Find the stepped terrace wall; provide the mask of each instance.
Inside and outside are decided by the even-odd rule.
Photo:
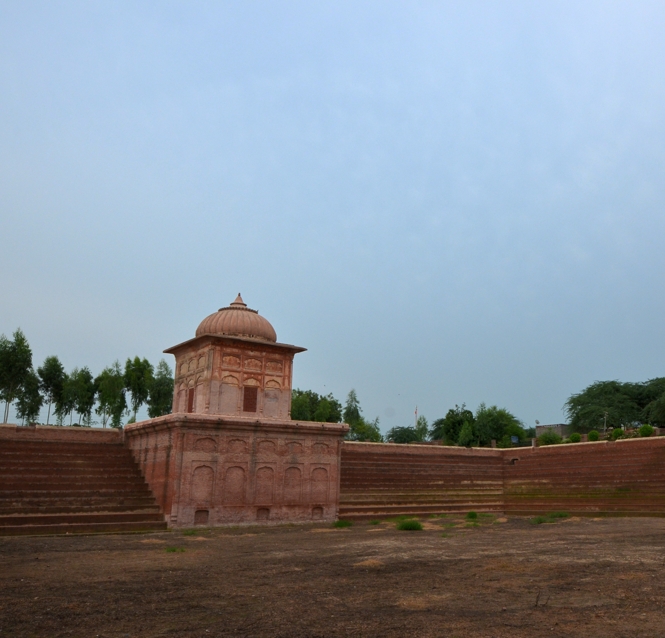
[[[503,450],[504,466],[504,500],[506,514],[525,515],[553,511],[565,511],[573,513],[594,515],[665,516],[665,436],[642,439],[629,439],[612,442],[596,442]]]
[[[504,460],[500,449],[471,449],[446,446],[343,442],[341,457],[340,518],[370,518],[411,514],[418,515],[458,511],[503,511],[503,482]]]

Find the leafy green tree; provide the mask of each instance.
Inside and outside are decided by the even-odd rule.
[[[78,370],[76,367],[71,374],[65,372],[63,380],[63,386],[61,395],[56,400],[56,407],[55,411],[58,425],[63,425],[65,417],[68,415],[70,416],[70,427],[72,424],[73,416],[73,412],[76,405],[76,377],[78,374]]]
[[[505,443],[505,437],[517,436],[520,440],[526,438],[526,433],[520,421],[513,415],[505,409],[494,406],[487,407],[484,403],[481,403],[476,412],[475,419],[475,425],[480,445],[488,445],[493,440]]]
[[[378,416],[374,421],[368,421],[362,416],[362,412],[356,392],[353,388],[348,394],[343,413],[344,422],[349,424],[350,429],[346,437],[349,440],[359,441],[378,442],[383,440],[379,427],[379,420]]]
[[[421,442],[427,440],[429,429],[428,423],[426,418],[422,415],[417,418],[416,423],[414,429],[417,437],[417,441]]]
[[[344,422],[350,425],[357,422],[361,419],[361,410],[358,398],[355,389],[351,389],[348,394],[343,413]]]
[[[13,334],[13,340],[9,340],[4,335],[0,335],[0,398],[6,402],[3,423],[7,423],[9,415],[9,407],[18,397],[21,389],[32,368],[32,353],[27,339],[19,327]]]
[[[149,390],[153,380],[153,366],[149,363],[147,359],[141,359],[137,356],[133,360],[128,358],[125,365],[125,370],[124,377],[126,389],[131,393],[131,405],[134,420],[136,419],[137,411],[149,398]]]
[[[396,443],[403,443],[422,442],[426,440],[428,435],[429,429],[427,421],[424,416],[420,416],[417,420],[415,426],[397,426],[388,431],[386,435],[386,440]]]
[[[112,366],[105,368],[98,376],[95,381],[99,406],[96,411],[102,418],[102,424],[105,428],[110,419],[110,427],[119,428],[122,424],[122,417],[127,408],[124,375],[119,362],[115,361]]]
[[[72,384],[74,408],[78,413],[81,424],[89,427],[91,425],[92,413],[95,401],[95,396],[96,390],[93,376],[87,367],[83,367],[71,375],[70,383]]]
[[[162,359],[157,366],[156,373],[149,388],[148,407],[148,415],[153,418],[171,413],[173,403],[174,385],[173,373],[166,361]]]
[[[643,383],[620,382],[616,380],[610,381],[598,381],[590,385],[580,393],[571,395],[564,407],[568,419],[573,431],[586,433],[592,429],[611,429],[633,425],[650,420],[655,416],[659,418],[665,417],[660,411],[658,406],[665,404],[665,378],[655,378]]]
[[[385,437],[388,442],[404,444],[421,441],[414,426],[398,426],[392,428],[387,432]]]
[[[443,440],[449,445],[458,443],[460,433],[465,422],[473,423],[474,419],[473,413],[465,407],[465,403],[461,406],[455,405],[455,408],[449,409],[445,417],[435,420],[430,431],[430,438],[433,440]]]
[[[292,392],[291,417],[293,420],[326,422],[339,423],[342,419],[342,405],[331,393],[326,396],[321,396],[311,390],[303,391],[295,388]]]
[[[43,403],[43,399],[40,393],[40,380],[33,370],[30,370],[24,380],[17,398],[17,416],[29,424],[37,421]]]
[[[47,421],[47,426],[49,423],[52,404],[56,402],[62,393],[65,373],[64,368],[57,356],[47,356],[43,364],[37,371],[40,381],[40,389],[48,404]]]
[[[458,437],[458,445],[466,447],[479,446],[479,435],[474,421],[466,420],[463,424]]]

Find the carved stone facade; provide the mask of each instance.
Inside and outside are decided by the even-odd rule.
[[[255,311],[247,308],[239,294],[233,303],[204,319],[197,330],[195,338],[166,350],[177,358],[172,414],[125,427],[125,439],[172,527],[324,520],[335,521],[339,500],[339,468],[342,438],[349,428],[345,424],[294,422],[290,420],[293,357],[304,348],[277,342],[273,327]]]
[[[237,524],[324,521],[336,520],[339,500],[339,463],[342,438],[348,428],[343,424],[302,423],[272,420],[268,423],[240,418],[233,419],[206,415],[175,414],[128,426],[125,431],[125,439],[166,516],[169,527],[211,526]]]

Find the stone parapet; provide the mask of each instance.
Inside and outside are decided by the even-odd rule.
[[[0,424],[0,440],[23,441],[45,441],[71,443],[121,443],[123,435],[122,430],[61,426],[19,426],[15,424]]]

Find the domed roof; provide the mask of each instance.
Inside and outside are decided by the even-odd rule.
[[[205,318],[198,327],[196,331],[196,337],[207,335],[218,335],[242,337],[276,343],[277,338],[275,330],[270,323],[255,310],[248,308],[242,299],[240,292],[234,302],[227,307],[221,309]]]

